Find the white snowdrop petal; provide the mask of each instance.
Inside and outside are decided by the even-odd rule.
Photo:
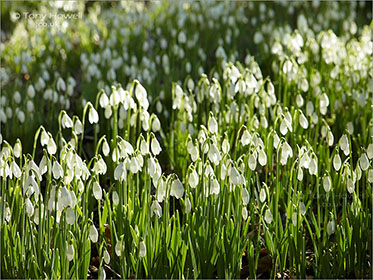
[[[145,241],[141,241],[139,245],[139,257],[142,258],[146,256],[146,246],[144,242]]]
[[[101,200],[102,196],[102,189],[100,185],[99,186],[98,182],[94,182],[93,185],[93,192],[94,196],[97,200]]]
[[[273,219],[273,216],[270,210],[271,209],[267,209],[265,212],[265,216],[264,218],[267,224],[271,224]]]
[[[89,233],[89,237],[92,242],[95,243],[98,241],[98,232],[95,226],[93,225],[91,225],[90,228]]]

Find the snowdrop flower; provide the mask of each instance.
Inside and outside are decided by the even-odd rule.
[[[241,194],[243,205],[247,206],[246,205],[248,204],[249,200],[249,194],[246,188],[242,188],[242,194]]]
[[[102,150],[104,155],[104,156],[108,156],[110,152],[110,148],[106,140],[106,138],[103,142]]]
[[[140,145],[140,151],[143,156],[144,156],[149,153],[149,146],[147,142],[143,139],[142,138]]]
[[[30,98],[34,98],[35,96],[35,90],[33,86],[34,85],[30,85],[27,90],[27,93]]]
[[[110,96],[110,100],[109,101],[111,106],[115,107],[118,106],[121,100],[120,96],[118,92],[118,90],[113,87],[112,92]]]
[[[110,256],[108,251],[107,250],[106,248],[104,251],[104,262],[107,264],[111,263],[110,262]]]
[[[366,153],[363,153],[360,158],[359,163],[360,166],[363,171],[367,170],[369,167],[369,161],[367,156]]]
[[[231,167],[230,172],[230,176],[231,182],[234,186],[240,184],[241,182],[241,178],[239,173],[237,169],[235,168],[237,167]]]
[[[159,131],[160,131],[161,125],[159,120],[157,116],[156,118],[155,114],[152,122],[152,131],[155,133]]]
[[[251,141],[251,137],[250,133],[246,130],[245,130],[242,135],[241,140],[241,144],[244,146],[248,145],[250,142]]]
[[[227,154],[229,152],[230,148],[230,147],[229,143],[227,139],[224,139],[222,145],[222,149],[224,154]]]
[[[69,244],[67,247],[66,251],[66,255],[69,262],[73,260],[75,251],[74,252],[74,248],[72,244]]]
[[[188,178],[188,182],[192,189],[193,188],[194,188],[198,185],[199,181],[199,177],[195,169],[193,169],[193,171],[189,174]]]
[[[106,108],[109,104],[109,99],[106,93],[104,92],[103,92],[100,97],[99,99],[99,103],[101,107],[102,108]]]
[[[212,114],[210,112],[210,116],[208,122],[208,128],[210,132],[211,133],[213,134],[217,134],[218,132],[218,125],[216,120]]]
[[[309,124],[307,119],[304,115],[303,112],[300,111],[299,122],[300,126],[304,129],[307,129]]]
[[[65,91],[66,89],[66,85],[64,80],[60,77],[59,77],[56,84],[56,87],[58,91]]]
[[[73,123],[71,119],[67,114],[66,112],[65,112],[62,117],[61,123],[63,128],[71,128],[73,127]]]
[[[153,135],[151,143],[151,149],[152,153],[156,156],[159,155],[162,150],[162,148],[161,148],[159,143],[154,135]]]
[[[75,220],[75,213],[73,209],[69,207],[68,209],[67,207],[66,214],[66,220],[67,224],[71,225],[74,224]]]
[[[115,190],[112,195],[113,204],[117,206],[119,203],[119,196],[117,192]]]
[[[101,200],[102,196],[102,189],[98,182],[94,182],[93,185],[93,192],[94,196],[96,199],[97,200]]]
[[[266,192],[264,187],[263,187],[260,192],[259,198],[260,198],[261,203],[263,203],[266,199]]]
[[[115,252],[118,257],[122,256],[121,255],[121,251],[122,253],[123,248],[121,240],[117,241],[117,242],[115,246]]]
[[[146,255],[146,246],[144,242],[145,241],[140,241],[139,246],[139,256],[140,258],[144,258]]]
[[[172,183],[171,188],[170,195],[176,197],[178,199],[179,199],[183,196],[184,192],[184,188],[182,184],[179,179],[175,179]]]
[[[22,173],[18,165],[15,161],[12,161],[10,167],[13,174],[16,178],[20,178],[22,174]]]
[[[367,156],[369,160],[373,158],[373,145],[372,143],[368,145],[367,152]]]
[[[332,220],[328,222],[327,227],[327,232],[329,236],[335,232],[335,224],[334,220]]]
[[[341,163],[341,159],[338,153],[334,155],[333,162],[333,166],[336,171],[339,171],[341,167],[342,161]]]
[[[256,169],[257,163],[257,156],[255,150],[254,152],[250,154],[248,161],[248,165],[251,171],[254,171]]]
[[[340,147],[347,157],[350,152],[350,148],[348,139],[346,134],[344,134],[340,139],[339,143]]]
[[[211,146],[210,144],[210,148],[208,153],[208,157],[210,161],[216,165],[218,165],[221,159],[221,157],[220,153],[215,144],[212,144]]]
[[[94,243],[96,243],[98,240],[98,232],[95,226],[93,224],[90,226],[89,235],[89,239]]]
[[[29,198],[27,198],[25,202],[25,206],[26,212],[30,217],[34,214],[34,207]]]
[[[259,151],[258,162],[259,162],[261,166],[265,166],[267,162],[267,156],[262,147]]]
[[[353,180],[351,179],[353,178],[348,178],[347,181],[347,188],[348,192],[352,194],[354,192],[355,188],[355,184]]]
[[[57,147],[52,137],[50,136],[48,140],[47,146],[47,150],[50,155],[54,155],[56,153],[57,149]]]
[[[83,131],[83,126],[80,120],[78,119],[77,118],[74,124],[74,133],[78,135],[80,135]]]
[[[62,166],[56,161],[54,161],[52,169],[52,171],[54,179],[58,180],[58,179],[63,177],[64,174]]]
[[[145,109],[143,110],[148,110],[149,104],[149,102],[147,98],[147,93],[145,88],[136,80],[137,84],[136,83],[135,95],[141,107]]]
[[[296,103],[298,107],[302,107],[304,104],[304,100],[301,94],[298,94],[296,97]]]
[[[162,215],[162,208],[157,200],[155,200],[152,202],[151,209],[151,216],[152,218],[153,214],[155,214],[160,218]]]
[[[265,216],[264,218],[267,224],[271,224],[273,219],[273,216],[270,210],[271,209],[267,209],[265,212]]]
[[[316,175],[317,173],[317,162],[315,157],[313,156],[309,164],[309,168],[308,169],[310,174],[312,175]]]
[[[218,195],[220,191],[220,187],[219,183],[216,178],[215,178],[210,181],[210,195],[214,194],[217,195]]]
[[[185,214],[187,214],[191,212],[191,203],[189,198],[187,198],[185,202]]]
[[[331,188],[331,180],[329,175],[325,177],[323,181],[323,187],[325,191],[325,192],[329,192]]]
[[[89,112],[88,117],[90,124],[98,123],[99,119],[98,113],[97,112],[93,106],[92,104],[90,107],[90,108]]]
[[[61,196],[59,200],[59,202],[63,208],[67,207],[72,205],[72,201],[71,194],[67,189],[66,186],[63,186],[61,189]]]

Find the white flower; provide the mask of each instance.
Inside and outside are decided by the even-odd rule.
[[[49,137],[49,139],[47,145],[47,150],[50,155],[54,155],[56,153],[57,149],[57,147],[52,137]]]
[[[135,91],[135,95],[141,107],[142,107],[146,110],[147,110],[149,106],[149,102],[148,102],[146,89],[139,83],[137,83]]]
[[[12,172],[16,178],[20,178],[22,174],[21,170],[15,161],[12,161],[10,167],[12,171]]]
[[[33,86],[34,85],[30,85],[27,90],[27,93],[30,98],[34,98],[35,94],[35,90]]]
[[[251,137],[250,133],[246,130],[245,130],[242,135],[241,140],[241,144],[244,146],[248,145],[250,142],[251,141]]]
[[[239,173],[237,169],[235,168],[237,167],[232,167],[230,173],[231,182],[233,185],[237,185],[241,183],[241,178]]]
[[[317,162],[315,158],[313,156],[310,162],[309,167],[308,169],[310,174],[312,175],[316,175],[317,173]]]
[[[215,144],[212,144],[211,146],[210,144],[210,148],[208,153],[208,157],[210,161],[216,165],[218,165],[221,159],[221,157],[220,153]]]
[[[172,184],[171,187],[170,195],[176,197],[178,199],[179,199],[183,196],[184,192],[184,188],[182,183],[181,183],[179,179],[175,179]]]
[[[116,205],[120,204],[119,203],[119,196],[117,192],[115,190],[112,195],[113,204]]]
[[[299,206],[299,211],[302,216],[304,216],[306,212],[306,208],[304,203],[302,201]]]
[[[117,90],[115,89],[114,88],[110,96],[110,105],[115,107],[116,105],[117,107],[121,100],[121,99],[119,94]]]
[[[78,135],[80,135],[83,131],[83,126],[80,120],[78,119],[77,119],[74,124],[74,132]]]
[[[159,143],[156,138],[157,137],[153,137],[151,143],[151,149],[152,153],[156,156],[162,151],[162,148],[161,148]]]
[[[229,152],[230,148],[230,147],[229,143],[227,139],[224,139],[222,145],[222,149],[224,154],[227,154]]]
[[[110,148],[106,140],[104,140],[102,148],[103,153],[105,156],[109,156],[108,155],[110,152]]]
[[[196,171],[197,170],[194,170],[189,174],[188,178],[188,182],[192,189],[193,188],[194,188],[198,185],[199,181],[199,177]]]
[[[335,224],[334,220],[332,220],[328,222],[327,227],[327,231],[328,235],[330,235],[334,233],[335,231]]]
[[[215,118],[211,115],[210,116],[208,122],[208,130],[213,134],[217,134],[218,132],[218,124]]]
[[[61,122],[63,128],[71,128],[73,127],[73,123],[70,117],[65,113],[66,114],[63,114]]]
[[[100,106],[102,107],[100,108],[106,108],[109,104],[109,99],[105,92],[103,92],[100,97],[99,102]]]
[[[333,166],[336,171],[340,171],[339,170],[341,167],[341,159],[338,153],[334,155],[333,162]]]
[[[155,200],[152,202],[151,209],[151,215],[152,217],[154,213],[155,214],[160,218],[162,215],[162,208],[157,200]]]
[[[210,195],[214,194],[217,195],[220,193],[220,187],[219,183],[216,178],[215,178],[211,180],[210,185]]]
[[[360,159],[359,163],[362,170],[364,171],[368,169],[369,167],[369,161],[367,156],[366,153],[363,153],[360,158]]]
[[[248,204],[249,200],[249,194],[246,188],[243,188],[242,191],[242,196],[241,194],[243,204],[246,206]]]
[[[299,118],[299,123],[303,129],[307,129],[309,124],[307,119],[301,111]]]
[[[93,224],[90,226],[89,235],[89,239],[94,243],[96,243],[98,240],[98,232],[95,226]]]
[[[280,131],[282,135],[286,135],[288,131],[288,126],[287,126],[285,118],[283,119],[282,120],[280,124]]]
[[[52,170],[54,179],[58,180],[58,179],[63,177],[64,174],[62,166],[56,161],[54,161]]]
[[[104,251],[104,262],[107,264],[111,263],[110,262],[110,256],[106,248]]]
[[[126,180],[127,176],[127,171],[125,167],[124,166],[123,162],[120,162],[116,168],[115,167],[114,174],[114,179],[117,180],[123,181]]]
[[[265,216],[264,218],[267,224],[271,224],[273,219],[273,216],[270,210],[271,209],[267,209],[265,212]]]
[[[98,113],[97,112],[93,106],[91,104],[88,116],[89,121],[91,124],[98,123],[99,119]]]
[[[347,188],[348,192],[352,194],[354,192],[355,188],[355,186],[354,181],[350,178],[348,178],[347,181]]]
[[[72,205],[72,201],[71,194],[67,189],[66,186],[63,186],[61,190],[61,198],[60,202],[63,208],[64,207],[70,206]]]
[[[325,192],[329,192],[331,188],[331,183],[330,176],[326,176],[324,179],[323,183],[323,187],[325,191]]]
[[[66,89],[66,85],[64,80],[60,77],[59,77],[56,84],[56,87],[58,91],[65,91]]]
[[[25,202],[25,206],[26,212],[30,217],[34,214],[34,207],[29,198],[27,198]]]
[[[122,243],[120,240],[116,243],[115,248],[115,252],[118,257],[122,256],[121,255],[122,249]]]
[[[72,244],[69,244],[67,247],[66,251],[66,255],[69,262],[73,260],[75,250],[74,252],[74,248]]]
[[[339,143],[340,147],[346,156],[348,156],[350,152],[349,142],[346,134],[344,134],[340,139]]]
[[[265,166],[267,162],[267,156],[263,149],[260,149],[259,153],[258,160],[261,166]]]
[[[145,241],[141,241],[139,244],[139,257],[142,258],[146,256],[146,246],[144,242]]]
[[[261,202],[263,203],[266,199],[266,192],[264,188],[262,188],[260,192],[260,193],[259,197]]]
[[[242,218],[245,220],[247,220],[248,216],[248,211],[246,207],[243,207],[242,210]]]
[[[256,153],[251,153],[248,160],[248,165],[250,169],[250,170],[254,171],[256,168],[257,162]]]
[[[101,200],[102,196],[102,189],[98,182],[95,181],[93,184],[93,192],[94,196],[97,200]]]
[[[140,151],[143,156],[144,156],[149,153],[149,146],[147,142],[143,139],[142,138],[140,145]]]
[[[68,209],[67,207],[66,214],[66,220],[67,224],[71,225],[74,224],[75,220],[75,213],[73,209],[69,207]]]
[[[159,119],[155,116],[152,122],[152,130],[154,133],[159,131],[161,127],[161,125]]]
[[[367,155],[369,159],[372,159],[373,157],[373,145],[372,143],[368,145],[367,151]]]

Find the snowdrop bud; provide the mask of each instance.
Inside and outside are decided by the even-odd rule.
[[[98,240],[98,232],[95,226],[92,224],[90,227],[89,235],[89,239],[94,243],[96,243]]]
[[[242,218],[245,220],[247,220],[248,216],[248,211],[246,207],[243,207],[242,210]]]
[[[83,131],[83,126],[80,120],[78,118],[75,122],[74,127],[74,133],[78,135],[80,135]]]
[[[304,173],[303,175],[303,170],[300,166],[298,169],[297,176],[298,181],[303,181],[303,177]]]
[[[326,176],[324,179],[323,183],[323,187],[325,191],[325,192],[329,192],[331,188],[331,183],[330,176]]]
[[[339,171],[341,167],[341,159],[338,153],[334,155],[333,162],[333,166],[336,171]]]
[[[301,111],[299,118],[299,123],[303,129],[307,129],[309,124],[307,119]]]
[[[58,91],[65,91],[66,89],[66,85],[64,80],[60,77],[59,77],[56,84],[56,87]]]
[[[121,255],[122,249],[122,244],[120,240],[116,243],[115,248],[115,252],[118,257],[122,256]]]
[[[141,154],[144,156],[149,153],[149,146],[147,142],[143,139],[141,141],[140,148]]]
[[[161,125],[159,120],[158,117],[155,117],[152,122],[152,131],[155,133],[159,131],[160,131]]]
[[[237,167],[232,167],[230,171],[231,171],[230,174],[231,182],[234,186],[240,184],[241,182],[241,178],[239,173],[237,169],[235,168]]]
[[[113,204],[117,206],[119,203],[119,196],[117,192],[115,190],[112,195]]]
[[[73,123],[70,117],[65,113],[66,114],[63,114],[61,122],[63,128],[71,128],[73,127]]]
[[[208,153],[208,157],[210,161],[216,165],[218,165],[221,159],[221,157],[220,153],[215,144],[212,144],[211,146],[210,144],[210,148]]]
[[[17,91],[15,92],[13,97],[16,104],[20,104],[22,98],[20,93],[18,92],[20,91]]]
[[[335,231],[335,224],[334,220],[330,221],[329,221],[327,225],[327,231],[328,235],[330,235],[334,233]]]
[[[222,149],[224,154],[227,154],[229,152],[230,148],[230,147],[229,143],[227,139],[224,139],[222,145]]]
[[[260,149],[259,154],[258,160],[261,166],[265,166],[267,162],[267,156],[263,149]]]
[[[102,108],[106,108],[109,104],[109,99],[106,93],[104,92],[103,92],[100,97],[99,102],[99,103],[101,107]]]
[[[101,266],[99,270],[99,275],[98,279],[101,280],[106,280],[106,273],[104,267],[105,266]]]
[[[103,154],[106,156],[108,156],[110,152],[110,148],[106,140],[104,140],[102,148]]]
[[[347,181],[347,188],[348,192],[352,194],[354,192],[355,188],[355,186],[354,181],[350,178],[348,178]]]
[[[13,153],[14,151],[14,156],[17,158],[19,158],[21,154],[21,145],[20,141],[17,141],[15,145],[14,146]]]
[[[344,134],[340,139],[339,143],[340,147],[346,156],[350,153],[350,151],[349,142],[346,134]]]
[[[253,152],[252,154],[250,154],[248,161],[248,165],[250,169],[250,170],[254,171],[256,169],[257,161],[256,156]]]
[[[120,96],[118,92],[119,91],[113,88],[113,90],[110,96],[110,100],[109,101],[111,106],[118,106],[118,104],[119,104],[121,100]]]
[[[273,219],[273,216],[270,210],[271,209],[267,209],[265,212],[265,217],[264,217],[267,224],[271,224]]]
[[[242,135],[241,140],[242,145],[245,146],[249,144],[251,140],[251,136],[249,132],[246,130],[245,130]]]
[[[54,155],[56,153],[57,149],[57,147],[52,137],[49,137],[48,143],[47,146],[47,150],[50,155]]]
[[[298,94],[296,97],[296,103],[298,107],[302,107],[304,104],[304,100],[301,94]]]
[[[285,136],[286,135],[288,131],[288,127],[286,123],[286,120],[284,119],[283,118],[280,124],[280,130],[281,134]]]
[[[21,110],[19,110],[17,114],[17,115],[19,122],[23,124],[25,120],[25,113]]]
[[[317,163],[315,158],[313,156],[312,158],[309,165],[309,173],[312,175],[316,175],[317,173]]]
[[[367,151],[367,155],[369,160],[373,158],[373,145],[372,143],[368,145]]]
[[[141,241],[139,245],[139,257],[142,258],[146,256],[146,246],[144,242],[145,241]]]
[[[61,190],[61,202],[60,202],[63,208],[64,207],[71,206],[72,202],[71,194],[70,193],[64,185]]]
[[[29,198],[27,198],[25,202],[25,206],[26,212],[30,217],[34,214],[34,207],[31,202]]]
[[[359,164],[360,166],[363,171],[367,170],[369,167],[369,161],[367,156],[366,153],[363,153],[360,158]]]
[[[151,146],[151,150],[154,155],[157,156],[162,150],[159,143],[156,138],[157,137],[152,137]]]
[[[30,85],[27,90],[27,93],[30,98],[34,98],[35,94],[35,90],[33,86],[34,85]]]
[[[171,187],[170,195],[176,197],[178,199],[179,199],[183,196],[184,192],[184,188],[182,184],[179,179],[175,179],[172,184]]]
[[[75,213],[73,209],[69,207],[66,211],[66,220],[67,224],[71,225],[74,224],[75,220]]]
[[[197,170],[193,170],[189,175],[188,178],[188,182],[191,188],[195,188],[198,185],[199,181],[199,177],[196,171]]]
[[[262,188],[260,192],[259,198],[260,198],[261,203],[263,203],[266,199],[266,192],[264,188]]]
[[[208,121],[208,128],[210,132],[210,133],[215,134],[219,133],[218,132],[218,125],[216,120],[211,114]]]
[[[69,244],[67,247],[66,251],[66,255],[69,262],[73,260],[74,256],[74,248],[72,244]]]
[[[52,169],[54,179],[58,180],[58,179],[63,177],[64,174],[62,166],[56,161],[54,161]]]
[[[93,185],[93,192],[94,196],[97,200],[101,200],[102,196],[102,189],[100,185],[99,186],[98,182],[94,182]]]
[[[99,119],[98,113],[97,112],[93,106],[90,106],[89,114],[88,117],[89,121],[91,124],[98,123]]]
[[[211,179],[210,186],[210,195],[214,194],[217,195],[220,193],[220,187],[219,183],[215,177],[212,181]]]
[[[306,105],[306,113],[309,117],[310,116],[313,114],[314,110],[314,106],[312,102],[310,101],[308,101]]]
[[[249,194],[246,188],[243,188],[242,191],[242,199],[243,205],[245,205],[246,206],[249,202]]]
[[[149,106],[149,102],[148,102],[146,89],[139,83],[137,83],[135,91],[135,95],[141,107],[142,107],[146,110],[147,110]]]
[[[152,217],[154,213],[155,214],[160,218],[162,215],[162,209],[158,201],[156,200],[155,199],[152,203],[151,208],[151,215]]]
[[[104,262],[107,264],[111,263],[110,262],[110,256],[106,248],[104,251]]]

